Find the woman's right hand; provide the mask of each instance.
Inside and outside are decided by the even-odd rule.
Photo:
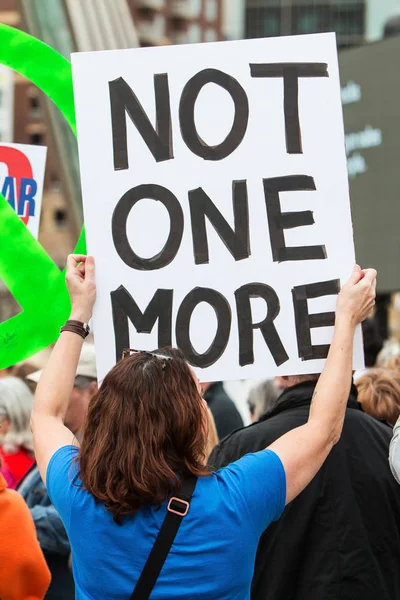
[[[353,270],[351,277],[342,288],[338,296],[337,303],[336,320],[344,319],[356,326],[367,318],[371,313],[375,304],[377,272],[373,269],[362,270],[357,264]]]
[[[70,254],[67,260],[66,281],[70,296],[72,306],[71,317],[69,318],[87,323],[91,318],[96,297],[95,272],[95,267],[94,258],[90,256],[80,255],[74,255]]]

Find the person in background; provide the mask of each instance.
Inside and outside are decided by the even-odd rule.
[[[352,374],[352,358],[356,325],[371,311],[375,300],[376,271],[356,268],[338,296],[334,336],[323,372],[317,384],[312,407],[304,424],[278,439],[269,447],[213,474],[204,463],[208,431],[208,413],[197,377],[179,350],[168,348],[152,352],[125,349],[124,356],[104,378],[101,388],[91,400],[80,445],[64,424],[79,357],[96,296],[94,258],[80,255],[68,256],[66,279],[71,298],[71,318],[64,327],[36,390],[32,421],[36,457],[41,474],[48,486],[49,494],[62,517],[71,541],[77,597],[94,600],[131,597],[135,587],[138,597],[189,600],[248,600],[258,540],[263,531],[280,516],[283,510],[310,482],[340,437]],[[158,534],[168,536],[163,545],[167,562],[147,563]],[[142,572],[148,577],[145,595],[136,588]],[[162,523],[178,525],[169,534]],[[167,554],[173,541],[173,552]]]
[[[393,436],[390,444],[389,453],[389,464],[393,475],[398,484],[400,484],[400,416],[397,421],[393,430]]]
[[[29,388],[32,392],[34,394],[37,385],[33,380],[28,379],[28,375],[38,371],[38,367],[32,363],[27,361],[16,366],[15,369],[14,376],[22,380]]]
[[[390,471],[388,460],[391,428],[363,412],[357,400],[357,388],[353,385],[348,396],[341,438],[311,482],[286,508],[280,520],[270,525],[261,537],[257,553],[251,596],[253,600],[391,600],[400,598],[400,493]],[[291,377],[281,377],[277,384],[284,389],[274,409],[257,423],[236,432],[221,442],[210,456],[209,464],[215,469],[227,466],[244,456],[269,446],[282,436],[306,423],[310,409],[312,413],[322,375],[304,375]],[[392,459],[400,479],[400,423],[392,451]],[[333,380],[331,384],[334,390],[337,383]]]
[[[397,420],[400,414],[400,372],[392,371],[387,369],[375,368],[365,373],[356,383],[358,394],[358,400],[361,404],[364,411],[368,414],[375,418],[388,423],[393,427]]]
[[[36,528],[37,536],[52,575],[52,581],[45,600],[73,600],[75,593],[75,589],[71,570],[69,566],[70,544],[62,521],[56,509],[52,504],[37,467],[35,466],[19,487],[18,490],[28,505]],[[97,378],[94,345],[85,343],[82,350],[72,391],[70,404],[66,419],[69,428],[79,440],[90,399],[97,390]],[[26,374],[28,380],[36,385],[40,378],[42,371]]]
[[[400,354],[396,354],[391,356],[384,361],[382,365],[382,368],[399,373],[400,373]]]
[[[203,396],[213,416],[219,439],[222,439],[233,431],[243,426],[243,420],[238,410],[233,402],[224,389],[223,383],[221,381],[213,383],[209,382],[202,384]]]
[[[355,382],[366,373],[370,369],[376,366],[379,355],[383,347],[383,340],[379,332],[378,326],[374,318],[371,317],[365,320],[362,325],[363,342],[365,362],[365,368],[355,372],[353,377]]]
[[[248,396],[253,387],[262,382],[264,378],[257,377],[259,378],[254,378],[238,380],[225,380],[223,383],[225,391],[232,400],[237,408],[243,421],[243,426],[251,425],[251,419],[248,402]]]
[[[209,407],[207,411],[208,413],[208,430],[207,443],[205,455],[207,461],[211,453],[216,446],[219,442],[218,436],[214,419]]]
[[[13,376],[14,374],[15,367],[13,364],[12,366],[2,369],[0,369],[0,379],[6,377]]]
[[[261,417],[269,412],[273,409],[280,394],[280,392],[277,388],[273,380],[265,380],[250,390],[248,401],[252,424],[253,423],[257,422]]]
[[[36,537],[35,528],[28,510],[24,502],[17,492],[8,489],[4,478],[0,473],[0,598],[4,600],[42,600],[50,582],[50,573]]]
[[[396,421],[393,431],[393,435],[390,446],[389,455],[389,462],[391,470],[396,481],[400,484],[400,417]],[[400,373],[400,354],[395,354],[385,359],[383,366],[386,369],[392,372],[397,378]]]
[[[3,462],[2,473],[5,478],[10,489],[15,489],[34,463],[32,434],[30,428],[30,418],[33,405],[33,395],[29,388],[21,379],[14,377],[5,377],[0,379],[0,456]]]

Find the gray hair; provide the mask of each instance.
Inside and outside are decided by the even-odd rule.
[[[276,387],[273,380],[267,380],[262,382],[255,387],[251,389],[248,399],[248,403],[253,417],[257,420],[263,415],[272,410],[275,406],[280,393],[280,392]]]
[[[76,375],[74,383],[74,387],[80,390],[84,390],[88,388],[93,382],[97,382],[96,378],[80,375]]]
[[[5,377],[0,379],[0,417],[6,417],[10,422],[11,427],[8,433],[1,435],[0,429],[0,444],[6,453],[14,453],[21,447],[33,453],[33,438],[30,429],[30,418],[33,405],[33,400],[34,396],[26,384],[20,379],[16,377]]]

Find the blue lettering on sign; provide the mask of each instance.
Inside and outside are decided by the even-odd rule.
[[[14,210],[16,209],[15,204],[15,178],[7,176],[4,181],[2,190],[2,194],[7,200],[13,209]]]
[[[18,208],[17,212],[19,216],[27,216],[25,215],[34,216],[35,214],[35,198],[37,191],[37,182],[31,178],[21,178],[20,185],[20,192],[17,204]],[[14,177],[6,176],[3,185],[1,192],[14,210],[16,210],[16,182]]]
[[[20,188],[20,195],[18,203],[18,216],[25,216],[27,213],[30,217],[35,215],[35,200],[34,198],[37,192],[37,184],[35,180],[30,178],[22,178]],[[25,209],[27,203],[29,203],[28,214]]]

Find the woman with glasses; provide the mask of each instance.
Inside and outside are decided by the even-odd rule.
[[[376,271],[356,268],[338,296],[335,332],[326,365],[317,385],[307,424],[284,435],[268,448],[249,455],[216,472],[209,472],[205,463],[208,428],[208,413],[197,377],[178,350],[164,349],[152,353],[131,350],[106,376],[98,392],[91,400],[80,446],[63,423],[68,406],[79,356],[95,300],[94,259],[77,255],[68,257],[67,279],[72,305],[71,319],[64,328],[37,388],[32,420],[36,458],[51,498],[62,518],[71,542],[77,599],[96,599],[168,600],[246,600],[249,596],[258,539],[271,522],[279,518],[286,504],[295,498],[313,478],[340,436],[352,378],[352,356],[355,327],[371,312],[375,298]]]

